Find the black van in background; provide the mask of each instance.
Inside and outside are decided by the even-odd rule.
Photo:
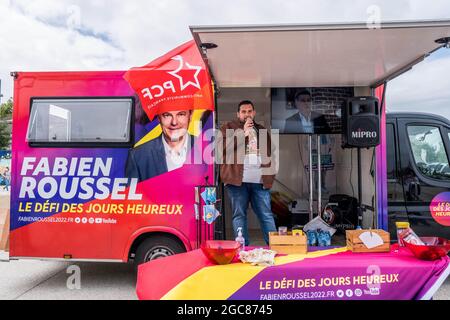
[[[430,212],[429,206],[433,198],[440,193],[450,191],[450,144],[449,140],[450,132],[450,121],[440,116],[422,113],[388,113],[386,121],[387,141],[387,167],[389,231],[392,239],[397,239],[395,221],[408,221],[415,232],[420,236],[437,236],[450,239],[450,227],[439,224],[433,218]]]

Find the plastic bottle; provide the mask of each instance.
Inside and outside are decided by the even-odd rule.
[[[410,226],[409,222],[396,222],[397,233],[398,245],[403,248],[404,244],[401,238],[401,235],[404,231],[405,230],[409,228]]]
[[[238,236],[236,237],[235,241],[239,243],[240,243],[240,251],[244,251],[245,249],[245,238],[244,238],[242,233],[242,229],[241,227],[237,229]]]
[[[314,230],[309,230],[305,233],[307,234],[307,240],[308,246],[317,246],[317,232]]]
[[[425,245],[423,242],[413,230],[410,227],[405,229],[400,232],[400,238],[402,242],[405,242],[410,243],[416,245]]]

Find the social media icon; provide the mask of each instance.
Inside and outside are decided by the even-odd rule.
[[[370,288],[370,294],[373,295],[380,295],[380,289],[378,288]]]
[[[81,221],[82,220],[78,217],[76,218],[75,219],[75,223],[79,224]]]
[[[95,220],[94,218],[89,218],[89,222],[90,224],[94,224]]]
[[[338,290],[336,293],[338,298],[340,298],[344,297],[344,291],[342,290]]]
[[[82,218],[82,220],[81,220],[83,224],[85,224],[89,221],[88,220],[87,218]]]
[[[95,221],[96,224],[101,224],[102,222],[102,218],[96,218]]]
[[[363,293],[361,289],[357,289],[355,290],[355,294],[357,297],[361,297]]]
[[[351,297],[353,296],[353,291],[351,289],[347,289],[346,292],[346,296],[350,298]]]

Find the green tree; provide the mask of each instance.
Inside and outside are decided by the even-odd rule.
[[[8,124],[8,120],[12,119],[13,103],[12,99],[10,99],[6,102],[1,104],[0,107],[0,149],[4,150],[10,148],[10,144],[11,126],[12,125]]]
[[[0,150],[5,150],[9,149],[10,143],[10,133],[9,126],[5,123],[0,122]]]
[[[10,119],[12,115],[13,107],[13,103],[12,99],[10,99],[6,102],[1,104],[0,107],[0,119]]]

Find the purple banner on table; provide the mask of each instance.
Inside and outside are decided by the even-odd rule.
[[[270,267],[263,270],[231,296],[229,300],[371,300],[397,300],[430,299],[450,273],[449,256],[435,261],[425,261],[416,259],[407,249],[401,248],[388,253],[356,254],[348,252],[333,254],[321,257],[309,258],[296,262]]]

